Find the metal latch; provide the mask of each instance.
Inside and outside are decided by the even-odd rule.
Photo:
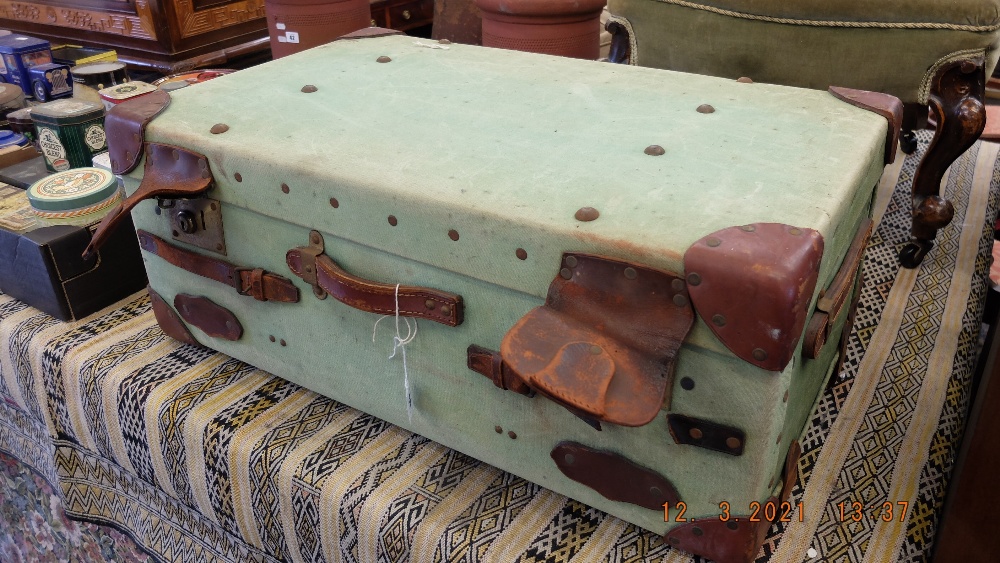
[[[205,198],[159,199],[157,203],[158,207],[158,213],[166,212],[170,224],[172,237],[176,240],[223,255],[227,255],[227,251],[222,220],[221,203],[217,200]]]
[[[329,294],[319,285],[316,264],[316,259],[325,252],[325,242],[320,232],[314,230],[310,232],[308,246],[297,248],[301,253],[301,262],[302,272],[300,276],[306,283],[312,286],[314,295],[321,300],[326,298]]]

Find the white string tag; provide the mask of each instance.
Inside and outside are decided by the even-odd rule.
[[[400,327],[400,314],[398,295],[400,285],[396,283],[395,290],[395,323],[396,333],[393,339],[393,346],[392,353],[387,357],[392,360],[396,355],[397,351],[401,352],[401,356],[404,372],[404,385],[407,408],[407,413],[408,419],[412,424],[412,419],[413,403],[408,371],[406,352],[406,346],[415,339],[417,332],[417,323],[415,318],[411,327],[409,318],[401,317],[407,328],[407,334],[405,337],[401,336]],[[374,325],[372,341],[375,343],[378,324],[384,319],[391,315],[386,315],[379,318]]]

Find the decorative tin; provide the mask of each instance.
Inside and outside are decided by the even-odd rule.
[[[121,199],[118,183],[113,173],[99,168],[84,167],[53,174],[31,185],[26,192],[33,211],[43,221],[52,224],[63,224],[86,226],[100,221]]]
[[[102,104],[77,99],[52,102],[33,107],[32,114],[40,149],[45,157],[47,170],[57,172],[75,168],[90,166],[94,155],[107,149],[106,137],[103,124],[105,110]]]
[[[181,82],[187,85],[204,82],[236,71],[232,69],[203,69],[205,70],[191,71],[170,75],[153,81],[152,85],[157,86],[162,89],[166,89],[166,85],[177,82]]]
[[[28,138],[31,142],[35,142],[36,138],[30,107],[26,107],[12,112],[6,116],[10,129],[15,132],[23,135]]]
[[[140,81],[130,81],[130,82],[107,87],[99,91],[100,98],[105,107],[108,111],[116,105],[130,99],[142,96],[156,90],[156,87],[148,83]]]
[[[30,141],[25,136],[15,132],[7,130],[0,130],[0,149],[2,149],[13,146],[26,146]]]
[[[581,0],[570,2],[559,0],[475,0],[476,5],[482,12],[482,42],[483,46],[594,60],[598,58],[600,50],[600,17],[606,0]]]
[[[74,97],[90,101],[99,102],[100,98],[98,92],[107,87],[130,82],[125,63],[117,62],[103,62],[80,65],[73,68],[73,79],[75,83]]]
[[[6,121],[8,114],[25,106],[25,97],[23,91],[16,85],[0,83],[0,127],[4,127],[7,125],[2,121]]]

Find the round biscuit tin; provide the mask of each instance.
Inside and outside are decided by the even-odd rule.
[[[114,62],[98,62],[75,66],[72,70],[74,84],[73,97],[95,102],[100,102],[99,91],[107,87],[130,82],[125,63],[116,61]]]
[[[34,213],[43,221],[49,224],[66,224],[82,226],[98,222],[116,205],[121,201],[121,195],[116,178],[110,171],[92,167],[84,167],[54,174],[35,182],[27,189],[27,197]]]
[[[8,130],[0,130],[0,149],[9,147],[10,146],[25,146],[30,142],[24,135]]]

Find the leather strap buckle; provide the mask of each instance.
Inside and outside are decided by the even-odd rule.
[[[240,295],[248,295],[259,301],[268,301],[266,294],[265,296],[264,281],[265,270],[261,268],[238,268],[234,271],[237,279],[235,287]]]

